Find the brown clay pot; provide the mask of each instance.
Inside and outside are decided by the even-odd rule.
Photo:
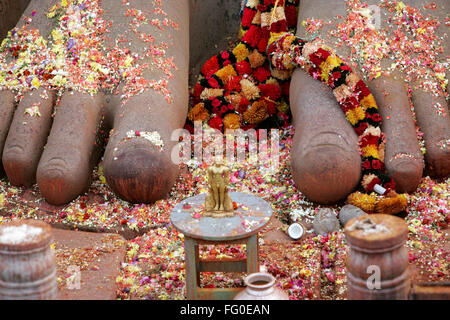
[[[56,266],[54,253],[50,246],[53,239],[50,225],[43,222],[35,220],[26,220],[24,221],[16,221],[0,226],[0,300],[51,300],[57,298]],[[7,232],[7,228],[18,228],[24,226],[35,228],[43,230],[38,235],[25,237],[17,237],[15,240],[11,239],[10,233]]]
[[[267,273],[256,273],[248,275],[245,279],[246,288],[235,296],[234,300],[289,300],[288,295],[279,289],[275,288],[275,278],[271,275]]]
[[[410,287],[408,251],[404,245],[407,239],[408,231],[407,226],[403,219],[391,215],[376,214],[368,216],[362,216],[351,219],[347,224],[345,228],[346,239],[350,247],[350,251],[347,261],[347,267],[348,299],[353,300],[403,300],[408,298]],[[370,230],[354,229],[355,225],[364,221],[369,219],[380,229],[376,230]],[[375,282],[375,273],[379,271],[379,275],[378,282]]]

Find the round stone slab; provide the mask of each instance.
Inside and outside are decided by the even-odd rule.
[[[230,241],[245,238],[255,234],[269,222],[273,212],[270,204],[260,198],[250,194],[235,192],[229,192],[230,196],[233,202],[237,202],[238,206],[233,217],[216,218],[210,217],[205,217],[199,213],[204,211],[204,207],[206,194],[202,194],[185,199],[175,206],[171,213],[171,221],[175,228],[186,236],[191,238],[212,241]]]

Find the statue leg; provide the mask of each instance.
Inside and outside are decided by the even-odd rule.
[[[214,210],[218,211],[220,207],[220,192],[218,187],[216,186],[214,186],[213,189],[214,201],[215,203]]]
[[[225,210],[224,209],[225,188],[223,186],[219,186],[219,198],[220,196],[219,205],[220,203],[219,208],[220,212],[221,211]]]

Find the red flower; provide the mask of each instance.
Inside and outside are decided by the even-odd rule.
[[[343,64],[340,66],[341,70],[345,71],[344,70],[351,72],[352,72],[352,71],[351,67],[345,64]]]
[[[280,98],[281,94],[281,90],[278,85],[272,84],[262,84],[257,87],[260,89],[262,98],[263,97],[267,97],[271,99],[272,100],[276,100]]]
[[[201,72],[205,77],[210,76],[216,72],[220,69],[220,66],[218,61],[217,56],[214,56],[205,63],[202,68]]]
[[[271,24],[270,29],[271,32],[277,33],[284,32],[288,31],[287,21],[284,19],[282,20],[281,20]]]
[[[233,111],[234,110],[234,106],[231,104],[227,104],[229,105],[223,105],[220,109],[221,114],[223,114],[229,111]]]
[[[223,124],[222,119],[220,117],[216,116],[217,117],[211,118],[208,122],[209,126],[212,128],[219,129],[217,130],[222,130]]]
[[[283,83],[282,82],[281,87],[283,96],[288,97],[289,97],[290,89],[290,82],[288,81]]]
[[[369,89],[363,80],[359,80],[355,86],[354,92],[355,91],[358,95],[358,99],[361,100],[365,97],[369,95],[371,93]]]
[[[231,63],[231,61],[229,60],[225,60],[223,63],[223,65],[224,67],[230,65]]]
[[[246,61],[242,61],[238,63],[236,63],[235,67],[238,74],[242,76],[243,75],[247,74],[247,75],[251,73],[252,71],[252,69],[250,63]]]
[[[328,81],[328,85],[332,88],[336,87],[335,86],[334,82],[342,77],[342,76],[341,72],[337,71],[335,71],[335,73],[334,71],[330,77],[329,77]]]
[[[257,49],[261,52],[266,52],[268,44],[268,41],[270,37],[270,30],[266,29],[268,28],[263,28],[260,40],[257,45]]]
[[[219,107],[221,104],[220,100],[216,98],[211,98],[212,102],[213,103],[211,103],[213,107]]]
[[[227,83],[225,85],[225,90],[229,92],[236,91],[240,91],[241,89],[240,82],[242,78],[243,77],[237,76],[231,76]]]
[[[372,168],[376,170],[382,170],[383,168],[383,163],[379,160],[372,160]]]
[[[317,67],[319,67],[325,60],[316,52],[313,53],[309,55],[309,60]]]
[[[372,192],[374,188],[374,187],[376,184],[380,184],[381,182],[381,180],[377,177],[375,178],[373,178],[371,182],[367,185],[366,190],[368,192]]]
[[[354,129],[358,136],[361,136],[364,132],[367,129],[368,125],[366,122],[362,122],[358,127]]]
[[[379,113],[373,113],[371,117],[373,121],[377,122],[381,122],[382,120],[382,118]]]
[[[212,88],[219,88],[219,84],[217,80],[214,78],[210,78],[208,81],[208,83],[211,87]]]
[[[193,95],[196,101],[197,99],[197,102],[200,98],[200,96],[202,92],[204,89],[203,85],[202,87],[199,83],[197,83],[194,88],[194,92]]]
[[[262,30],[258,27],[254,25],[252,25],[248,31],[247,31],[242,39],[242,42],[244,42],[251,46],[251,47],[255,48],[259,42],[261,38],[262,34]]]
[[[374,145],[378,146],[379,144],[380,138],[371,134],[364,136],[361,140],[361,147],[364,147],[368,145]]]
[[[269,102],[271,101],[266,101],[267,110],[270,116],[271,115],[276,114],[277,110],[275,103]]]
[[[264,82],[271,74],[271,73],[267,66],[263,66],[256,69],[253,74],[254,78],[260,82]]]
[[[387,183],[385,183],[384,187],[387,189],[395,190],[396,186],[396,184],[394,180],[392,178],[391,181]]]
[[[191,134],[194,134],[194,128],[192,124],[188,123],[186,123],[184,127],[187,131],[188,130]]]
[[[296,7],[293,5],[287,5],[285,9],[285,13],[287,22],[289,28],[295,28],[297,24],[297,14]]]
[[[241,21],[242,26],[245,28],[249,28],[256,14],[256,10],[252,10],[252,9],[246,7],[244,10],[243,15]]]
[[[230,55],[228,51],[223,51],[225,52],[222,52],[221,56],[223,60],[225,60],[229,59]]]
[[[370,161],[369,160],[365,160],[362,165],[362,168],[365,170],[370,170],[372,168],[371,165]]]
[[[330,52],[322,48],[319,48],[316,52],[315,54],[318,56],[324,61],[332,54]]]
[[[240,101],[239,107],[238,108],[238,112],[242,114],[247,110],[250,104],[250,102],[246,99],[242,97]]]
[[[355,97],[351,96],[346,98],[345,99],[341,104],[341,109],[342,109],[344,113],[346,113],[350,110],[352,110],[359,106],[359,102],[358,101]]]
[[[321,70],[319,68],[315,67],[311,67],[309,70],[309,71],[310,77],[311,75],[314,79],[318,79],[321,73]]]

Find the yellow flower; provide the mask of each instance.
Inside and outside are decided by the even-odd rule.
[[[284,101],[283,101],[277,105],[277,109],[281,112],[286,113],[289,109],[289,105]]]
[[[61,4],[63,7],[67,7],[68,5],[68,4],[67,0],[62,0],[61,3]]]
[[[54,40],[56,42],[62,39],[62,35],[60,31],[58,29],[54,29],[52,32],[52,37]]]
[[[227,65],[227,66],[219,70],[215,73],[224,83],[228,82],[230,76],[236,76],[237,74],[233,67],[231,65]]]
[[[302,269],[300,272],[300,276],[305,277],[309,277],[312,273],[312,271],[308,269]]]
[[[36,77],[34,77],[32,81],[32,85],[37,88],[41,87],[40,86],[40,82],[38,78]]]
[[[350,194],[347,200],[348,203],[357,207],[361,209],[366,212],[373,212],[375,209],[375,207],[377,200],[376,198],[370,195],[361,193],[360,192],[356,192],[351,194]]]
[[[401,13],[406,6],[405,5],[401,0],[397,5],[396,8],[397,13]]]
[[[259,123],[264,120],[269,116],[267,112],[267,107],[264,101],[257,101],[252,104],[251,108],[244,112],[243,116],[245,121],[251,124],[255,124]]]
[[[271,33],[271,35],[268,43],[269,45],[278,40],[284,33],[285,32],[280,32],[282,33]]]
[[[128,55],[124,62],[124,66],[126,67],[130,67],[131,65],[134,60],[131,56]]]
[[[236,46],[232,52],[235,55],[237,62],[240,62],[247,58],[250,53],[245,44],[241,43],[240,44]]]
[[[240,27],[239,34],[239,39],[242,39],[244,36],[246,32],[246,31],[241,28]]]
[[[365,114],[364,110],[360,107],[357,107],[348,111],[347,110],[346,116],[349,122],[353,125],[354,125],[365,118]]]
[[[367,110],[369,108],[376,108],[377,110],[377,105],[374,96],[371,94],[367,95],[369,96],[364,97],[361,101],[361,106],[362,106],[364,110]]]
[[[378,148],[374,145],[369,145],[362,148],[362,152],[364,157],[369,157],[371,156],[376,159],[379,159],[379,155]]]
[[[282,46],[284,50],[288,50],[291,46],[292,42],[297,38],[293,35],[289,36],[287,36],[283,42]]]
[[[333,69],[341,65],[342,61],[340,58],[333,54],[331,54],[320,66],[320,68],[322,72],[322,81],[327,82],[330,74]]]

